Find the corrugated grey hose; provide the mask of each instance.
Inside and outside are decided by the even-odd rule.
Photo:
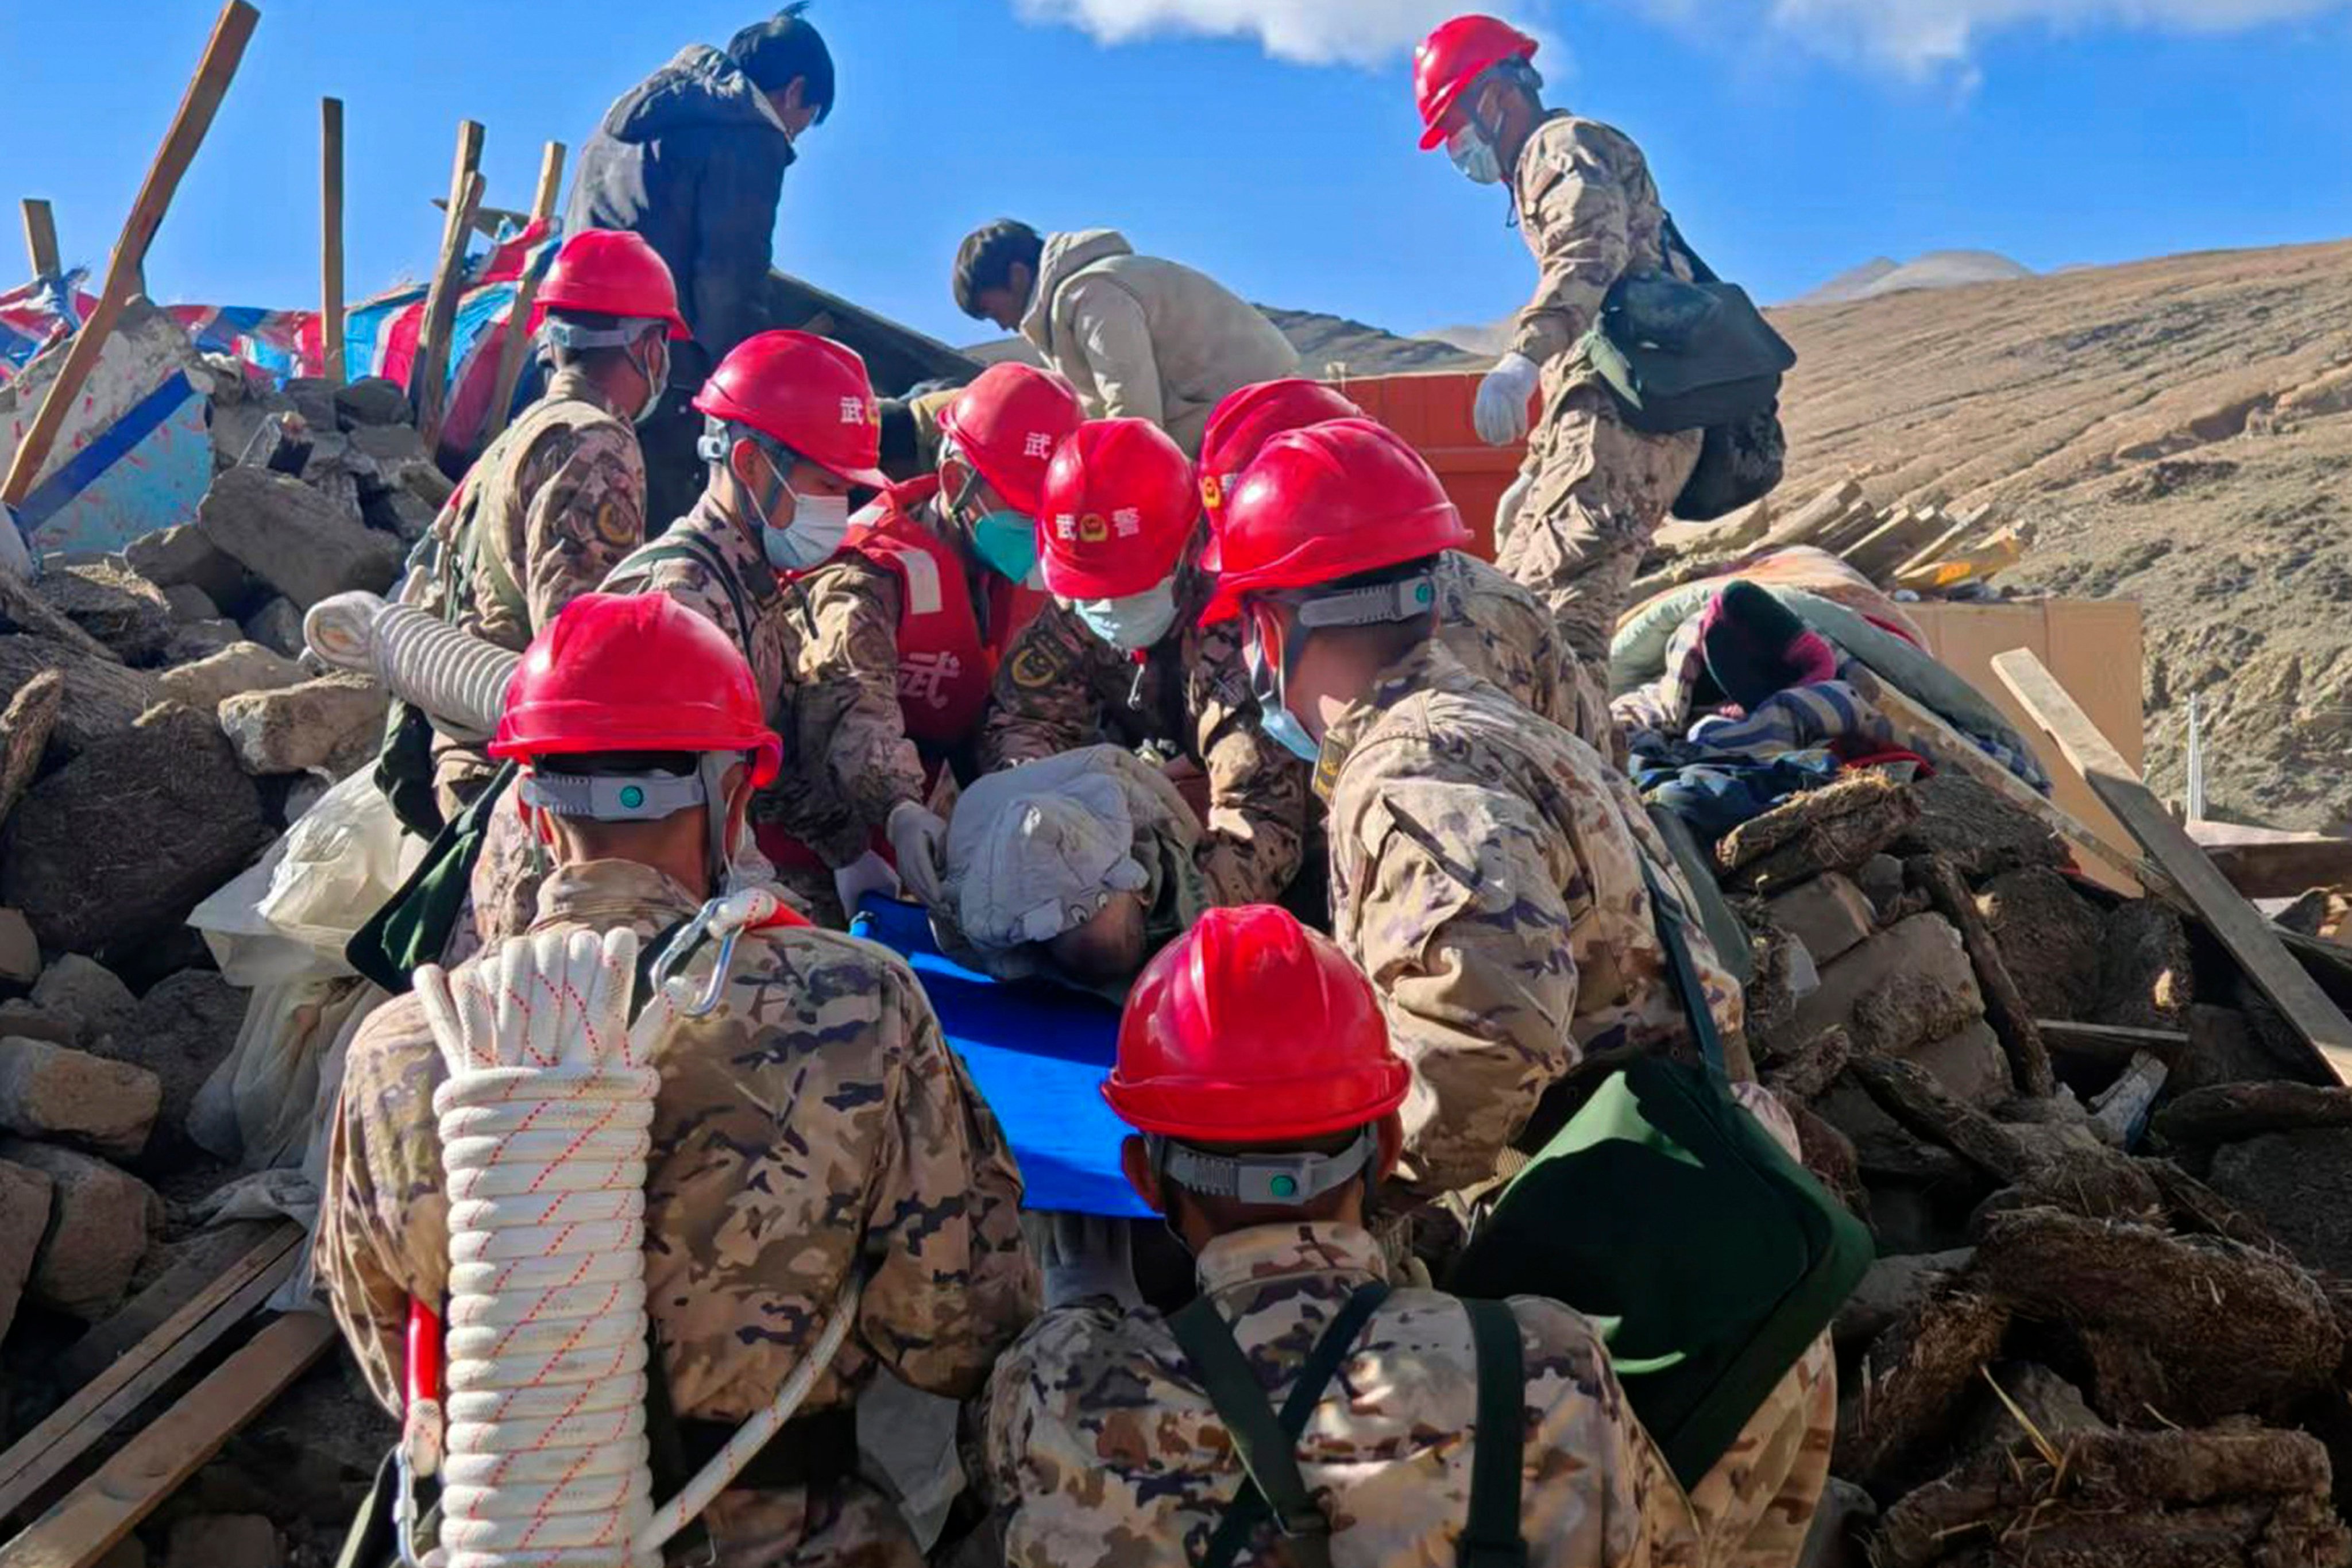
[[[348,592],[320,601],[305,616],[305,637],[310,648],[333,668],[374,676],[395,696],[426,712],[446,731],[467,740],[488,739],[496,730],[508,682],[521,656],[449,626],[434,615],[363,592]]]

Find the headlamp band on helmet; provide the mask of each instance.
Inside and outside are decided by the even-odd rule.
[[[540,328],[540,337],[548,345],[569,350],[632,346],[647,330],[658,327],[667,331],[667,323],[662,317],[625,317],[612,327],[593,327],[550,313]]]
[[[774,461],[778,474],[788,474],[792,468],[803,460],[798,453],[773,437],[747,425],[713,416],[705,416],[705,432],[698,438],[697,454],[705,462],[726,462],[736,439],[750,440],[765,451]]]
[[[1302,631],[1410,622],[1433,613],[1436,601],[1434,578],[1426,573],[1407,578],[1331,593],[1295,590],[1248,595],[1252,599],[1291,605],[1297,609],[1296,624]]]
[[[592,774],[547,773],[532,772],[520,780],[523,802],[555,815],[606,822],[654,821],[701,804],[709,798],[702,777],[657,773]]]
[[[1378,1147],[1373,1127],[1361,1127],[1349,1147],[1334,1155],[1315,1153],[1226,1155],[1208,1152],[1159,1135],[1147,1135],[1147,1152],[1155,1169],[1167,1180],[1192,1194],[1255,1205],[1303,1206],[1356,1179],[1372,1164]]]

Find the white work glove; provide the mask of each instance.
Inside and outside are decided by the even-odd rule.
[[[1539,367],[1531,360],[1515,351],[1505,354],[1482,380],[1477,390],[1474,410],[1474,426],[1479,437],[1491,446],[1507,446],[1527,437],[1529,426],[1528,405],[1539,382]]]
[[[304,637],[309,648],[334,668],[374,676],[375,627],[377,617],[385,607],[385,601],[374,594],[351,590],[324,598],[312,606],[303,619]]]
[[[946,821],[919,803],[904,800],[893,807],[886,825],[886,833],[896,858],[898,874],[908,889],[928,907],[940,907],[945,903],[945,850],[948,830]]]
[[[1498,548],[1509,538],[1533,484],[1533,475],[1523,473],[1517,478],[1497,500],[1495,516],[1493,537]]]
[[[1047,1216],[1050,1232],[1042,1266],[1045,1304],[1049,1309],[1095,1297],[1111,1297],[1125,1310],[1138,1310],[1144,1304],[1133,1278],[1129,1221],[1122,1219],[1057,1211]]]
[[[892,898],[898,897],[902,889],[900,879],[883,857],[875,851],[869,850],[856,859],[833,872],[834,884],[845,916],[855,919],[866,894],[877,893]]]

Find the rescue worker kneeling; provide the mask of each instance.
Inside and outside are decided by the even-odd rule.
[[[1519,1563],[1591,1568],[1701,1562],[1697,1516],[1628,1405],[1594,1325],[1564,1305],[1533,1297],[1473,1304],[1423,1289],[1389,1289],[1381,1252],[1363,1223],[1369,1194],[1397,1163],[1410,1070],[1392,1050],[1372,987],[1334,946],[1276,908],[1214,910],[1145,969],[1127,1004],[1106,1099],[1136,1132],[1123,1150],[1128,1178],[1196,1257],[1202,1297],[1171,1319],[1135,1306],[1120,1268],[1100,1267],[1055,1282],[1065,1293],[1005,1355],[992,1380],[984,1432],[987,1475],[1008,1515],[1007,1561],[1018,1568],[1224,1568],[1239,1561],[1343,1564]]]
[[[788,1563],[919,1563],[921,1559],[891,1503],[856,1476],[855,1401],[879,1371],[950,1398],[968,1396],[1037,1303],[1037,1275],[1017,1226],[1020,1178],[996,1123],[950,1051],[914,974],[894,955],[789,916],[740,931],[709,1013],[683,1016],[660,1048],[643,1209],[645,1305],[688,1468],[698,1468],[799,1366],[852,1271],[867,1271],[853,1333],[793,1420],[705,1516],[717,1563],[737,1568]],[[553,859],[533,933],[634,928],[648,944],[686,925],[729,879],[752,790],[775,773],[780,752],[746,661],[710,621],[659,593],[575,599],[535,641],[513,679],[492,755],[520,762],[528,826]],[[315,1259],[337,1316],[378,1399],[398,1410],[410,1300],[438,1309],[450,1289],[452,1210],[434,1094],[449,1077],[422,1001],[411,994],[376,1012],[352,1041],[331,1139]],[[725,961],[705,942],[678,966],[698,993]],[[503,942],[457,970],[457,980],[499,959]]]

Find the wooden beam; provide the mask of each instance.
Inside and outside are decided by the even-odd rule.
[[[1897,579],[1907,573],[1941,559],[1957,549],[1978,527],[1977,521],[1973,518],[1957,521],[1896,564],[1889,574]]]
[[[481,123],[467,120],[460,123],[453,161],[451,183],[441,243],[421,326],[408,388],[426,454],[434,454],[446,404],[446,378],[450,349],[449,339],[462,289],[463,265],[473,216],[482,199],[483,183],[478,169],[484,133]]]
[[[0,1518],[15,1511],[265,1301],[299,1264],[305,1232],[291,1221],[268,1226],[266,1235],[227,1268],[212,1285],[173,1312],[0,1457]],[[14,1559],[1,1552],[0,1559],[14,1568]]]
[[[343,105],[340,99],[326,96],[320,100],[321,209],[321,344],[324,378],[332,385],[341,386],[345,382],[343,211]]]
[[[531,334],[530,323],[541,275],[526,264],[509,310],[484,431],[485,444],[506,429]],[[544,147],[541,172],[530,220],[533,223],[551,223],[561,188],[566,149],[562,142],[549,142]]]
[[[90,1568],[326,1351],[338,1333],[331,1320],[306,1311],[276,1319],[100,1468],[95,1473],[0,1550],[0,1563],[8,1568]]]
[[[2093,856],[2139,888],[2162,893],[2170,884],[2158,867],[2107,843],[2079,820],[2027,784],[1940,716],[1879,679],[1871,671],[1850,660],[1844,677],[1858,695],[1891,722],[1903,747],[1921,753],[1937,764],[1967,773],[2047,826],[2080,852]]]
[[[2244,828],[2224,824],[2190,823],[2185,830],[2241,894],[2250,899],[2294,898],[2315,888],[2336,889],[2352,887],[2352,839]]]
[[[1759,542],[1759,549],[1775,549],[1812,542],[1819,531],[1842,518],[1848,509],[1861,500],[1863,492],[1859,483],[1849,479],[1815,497],[1793,514],[1775,524]]]
[[[0,505],[19,506],[31,489],[123,309],[138,289],[144,258],[180,182],[203,141],[240,61],[259,14],[247,0],[227,0],[176,112],[129,213],[110,257],[97,306],[75,334],[63,364],[47,388],[0,486]]]
[[[2044,1018],[2034,1020],[2049,1048],[2054,1052],[2123,1068],[2142,1053],[2154,1056],[2171,1067],[2178,1067],[2190,1047],[2191,1038],[2185,1031],[2105,1025]]]
[[[36,280],[58,276],[62,269],[51,205],[46,200],[25,197],[21,203],[24,231],[33,277]]]
[[[1947,858],[1932,855],[1916,858],[1909,863],[1917,884],[1927,891],[1935,909],[1958,930],[1985,1000],[1987,1016],[2010,1062],[2014,1088],[2028,1097],[2048,1099],[2056,1092],[2048,1050],[2032,1012],[2023,1001],[1999,943],[1955,867]]]
[[[2281,943],[2271,926],[2222,876],[2066,692],[2029,651],[2014,649],[1991,660],[1995,672],[2106,805],[2167,874],[2252,980],[2324,1062],[2337,1082],[2352,1084],[2352,1019],[2348,1019]]]

